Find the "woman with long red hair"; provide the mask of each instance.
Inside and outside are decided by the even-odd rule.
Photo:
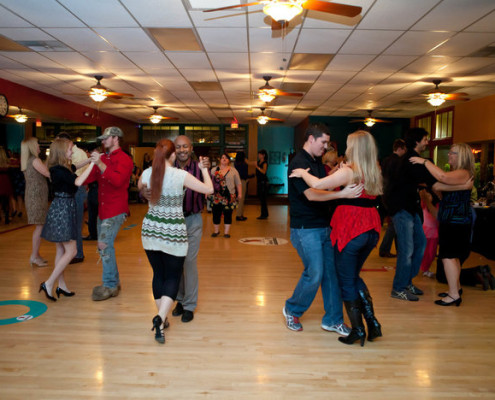
[[[165,339],[162,329],[168,327],[167,315],[176,298],[183,270],[183,266],[188,247],[186,226],[183,211],[183,205],[184,187],[200,193],[207,194],[213,193],[213,186],[207,166],[201,156],[199,164],[204,182],[202,182],[186,171],[173,167],[175,159],[175,146],[173,142],[167,139],[162,139],[157,143],[151,168],[146,169],[141,176],[138,185],[140,191],[150,186],[151,192],[148,211],[144,218],[142,228],[142,242],[153,271],[152,289],[158,313],[153,319],[153,330],[155,330],[155,340],[163,344]]]

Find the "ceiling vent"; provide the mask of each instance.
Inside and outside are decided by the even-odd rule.
[[[63,52],[74,51],[61,42],[56,40],[51,40],[49,41],[18,41],[17,43],[34,51],[39,52],[43,52],[47,51],[54,52]]]

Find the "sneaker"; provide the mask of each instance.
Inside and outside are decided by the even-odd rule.
[[[321,328],[326,331],[335,332],[342,336],[348,336],[351,331],[351,327],[350,329],[346,324],[342,323],[341,324],[337,324],[329,326],[324,324],[321,325]]]
[[[412,284],[408,286],[407,287],[406,289],[412,294],[418,296],[418,295],[422,295],[425,293],[422,290],[415,286],[415,285]]]
[[[303,329],[302,325],[299,320],[299,317],[297,317],[287,313],[285,307],[283,309],[283,314],[286,320],[286,325],[288,329],[295,331],[302,331]]]
[[[410,301],[418,301],[419,299],[418,297],[411,293],[407,290],[399,291],[392,290],[391,295],[392,299],[393,298]]]
[[[434,278],[435,277],[435,273],[432,272],[428,270],[429,271],[424,271],[423,274],[423,276],[430,278]]]

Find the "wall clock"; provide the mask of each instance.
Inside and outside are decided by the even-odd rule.
[[[5,117],[8,113],[9,107],[7,99],[5,95],[1,94],[0,95],[0,117]]]

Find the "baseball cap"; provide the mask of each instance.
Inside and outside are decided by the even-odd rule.
[[[101,136],[97,137],[97,139],[102,140],[103,140],[111,136],[117,136],[122,138],[123,136],[123,132],[120,128],[113,126],[112,127],[108,127],[106,128]]]

